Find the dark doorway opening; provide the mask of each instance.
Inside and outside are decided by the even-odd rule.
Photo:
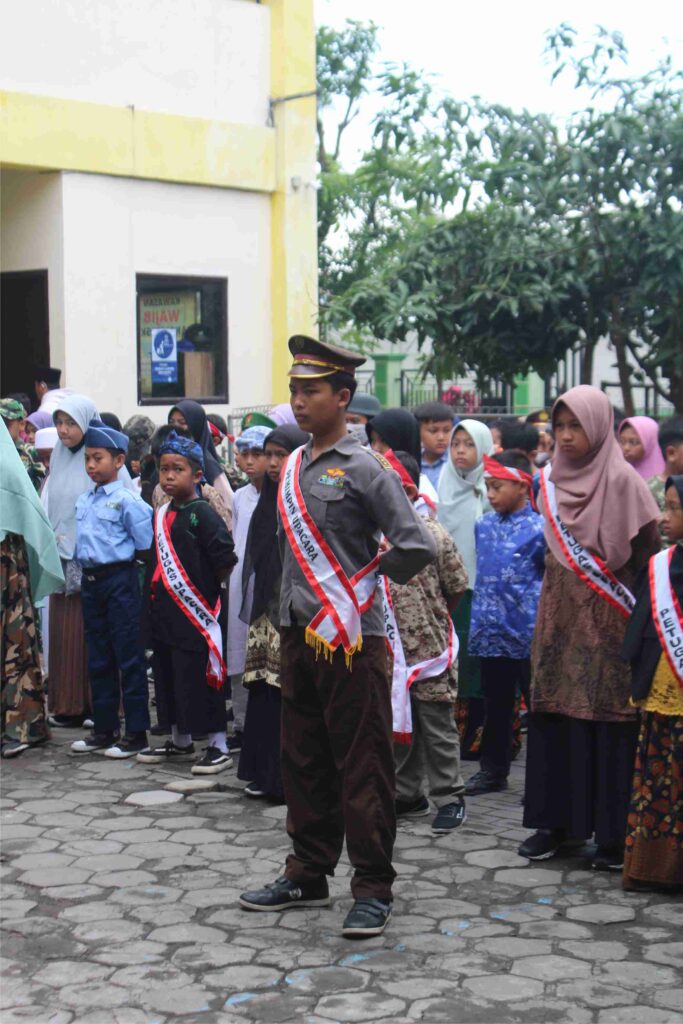
[[[3,272],[0,276],[0,391],[2,395],[17,392],[26,392],[35,402],[34,383],[34,369],[36,365],[49,365],[48,275],[46,270],[19,272]]]

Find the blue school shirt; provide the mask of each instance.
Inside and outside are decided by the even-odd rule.
[[[449,456],[448,448],[437,461],[432,463],[427,463],[423,456],[421,459],[421,471],[427,478],[437,492],[441,474]]]
[[[477,555],[477,575],[473,596],[468,650],[470,654],[485,657],[529,658],[535,625],[544,569],[545,549],[543,518],[528,505],[520,511],[505,515],[491,511],[478,519],[475,525],[475,536]]]
[[[136,550],[148,550],[153,542],[152,509],[140,497],[124,487],[122,481],[116,480],[80,495],[76,502],[76,541],[74,556],[84,567],[90,568],[115,562],[132,561]]]

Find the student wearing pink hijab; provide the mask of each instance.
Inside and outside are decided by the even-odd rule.
[[[629,595],[637,573],[659,548],[658,509],[645,481],[623,460],[613,427],[613,410],[605,393],[584,384],[563,394],[553,407],[552,422],[556,445],[552,463],[542,471],[539,509],[543,515],[548,552],[531,659],[532,671],[531,712],[529,719],[524,825],[537,831],[520,845],[520,854],[536,861],[554,856],[563,846],[580,845],[594,836],[598,848],[591,861],[594,869],[621,870],[631,781],[638,729],[635,709],[630,704],[630,670],[619,658],[629,614]]]
[[[654,477],[660,476],[664,473],[665,465],[658,441],[658,425],[656,421],[646,416],[634,416],[623,420],[619,427],[618,440],[624,457],[645,481],[649,481]]]

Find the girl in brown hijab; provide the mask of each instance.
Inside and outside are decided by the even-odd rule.
[[[636,710],[629,704],[630,672],[619,657],[629,612],[607,597],[610,587],[587,583],[570,551],[582,548],[587,558],[598,558],[603,580],[631,589],[638,571],[659,548],[657,507],[646,484],[624,459],[614,435],[612,406],[604,393],[584,384],[560,396],[551,413],[556,449],[540,495],[539,507],[544,516],[548,553],[532,654],[532,686],[527,755],[524,825],[537,831],[520,845],[519,854],[533,860],[550,858],[564,846],[581,845],[594,836],[597,847],[591,862],[596,869],[620,870],[623,864],[623,848],[637,731]]]

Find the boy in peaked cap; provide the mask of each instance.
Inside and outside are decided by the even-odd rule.
[[[152,510],[140,497],[124,487],[117,474],[124,464],[128,443],[128,436],[112,428],[92,424],[84,435],[86,471],[96,487],[82,494],[76,501],[76,536],[75,557],[83,569],[81,594],[93,701],[94,729],[89,737],[74,742],[70,748],[74,754],[84,754],[104,749],[105,756],[116,758],[132,757],[147,746],[149,719],[146,666],[140,636],[141,597],[135,560],[136,552],[147,553],[152,543]],[[126,730],[123,738],[119,739],[119,707],[122,699]]]
[[[282,723],[282,775],[288,811],[287,826],[293,845],[282,876],[260,890],[243,893],[239,903],[248,910],[277,911],[295,906],[322,907],[330,902],[326,875],[333,875],[345,840],[354,872],[351,887],[355,903],[343,924],[344,936],[365,937],[382,933],[389,919],[392,905],[392,857],[396,823],[391,701],[382,606],[376,595],[376,570],[403,584],[435,557],[434,543],[404,494],[399,477],[382,456],[365,449],[347,430],[345,415],[356,388],[355,371],[365,360],[357,354],[300,335],[288,341],[294,362],[289,372],[291,404],[298,426],[313,436],[307,445],[291,454],[283,469],[279,492],[280,534],[283,568],[280,604]],[[381,534],[388,538],[379,555]]]

